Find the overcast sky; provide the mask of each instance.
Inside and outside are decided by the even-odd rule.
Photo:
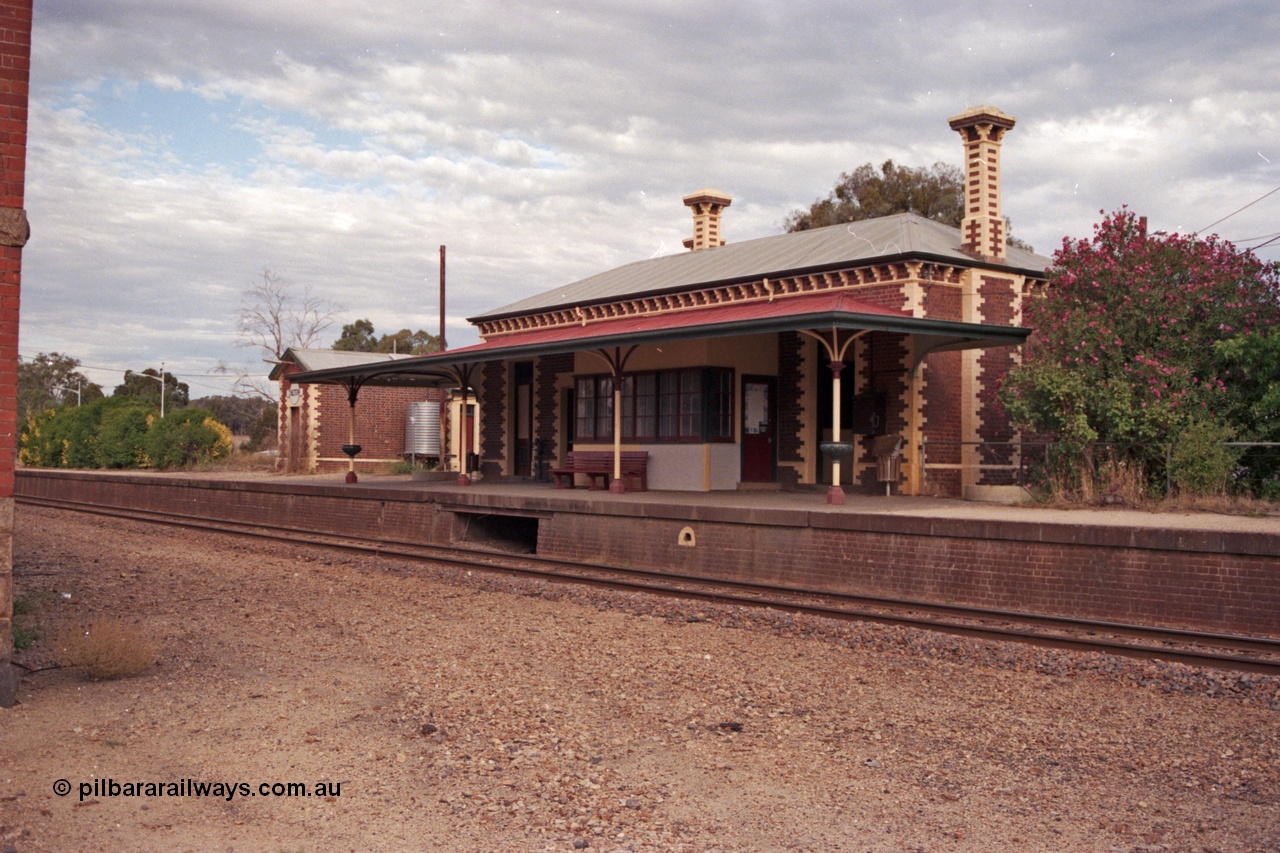
[[[266,268],[345,307],[323,341],[331,344],[343,323],[367,316],[379,332],[438,327],[438,246],[448,246],[448,330],[453,347],[478,340],[465,318],[621,264],[678,250],[693,226],[681,196],[707,186],[734,196],[723,225],[729,242],[779,233],[785,214],[828,193],[842,171],[891,158],[904,165],[961,164],[961,144],[946,119],[973,105],[991,104],[1019,120],[1003,144],[1004,208],[1016,234],[1050,256],[1065,236],[1088,237],[1101,212],[1128,204],[1159,230],[1200,231],[1280,186],[1280,24],[1274,2],[841,2],[622,2],[540,3],[317,0],[36,0],[26,198],[33,233],[24,255],[21,354],[57,351],[77,357],[109,392],[125,370],[164,366],[190,384],[193,398],[230,390],[217,365],[266,374],[259,356],[236,346],[236,308]],[[1245,248],[1280,234],[1280,192],[1209,229]],[[1265,259],[1280,259],[1279,240],[1258,251]]]

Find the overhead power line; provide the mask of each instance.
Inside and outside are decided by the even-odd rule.
[[[1280,186],[1269,192],[1216,221],[1203,228],[1194,233],[1199,233],[1213,227],[1245,210],[1277,192],[1280,192]]]
[[[193,375],[206,377],[225,376],[228,381],[221,383],[207,382],[189,378],[193,374],[185,373],[176,373],[171,370],[164,371],[189,386],[195,386],[215,390],[225,390],[229,382],[233,382],[235,378],[233,374],[222,374],[212,371]],[[123,375],[127,373],[142,373],[142,371],[124,367],[95,365],[78,362],[77,369],[84,369],[108,372]],[[33,359],[37,356],[19,353],[21,357],[28,360]]]

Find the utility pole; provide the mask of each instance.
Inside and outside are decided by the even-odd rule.
[[[440,261],[439,266],[439,348],[442,353],[447,349],[445,334],[446,323],[445,314],[446,286],[446,246],[442,244],[439,248]]]

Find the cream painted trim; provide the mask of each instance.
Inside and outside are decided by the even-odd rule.
[[[318,472],[322,399],[320,391],[323,386],[315,385],[309,385],[307,389],[309,405],[306,406],[307,417],[304,421],[304,451],[306,459],[306,470],[310,473]]]

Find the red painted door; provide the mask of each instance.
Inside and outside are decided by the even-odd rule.
[[[742,425],[741,434],[742,481],[752,483],[774,482],[775,478],[776,461],[775,446],[775,398],[776,380],[770,377],[743,377],[741,398]]]

